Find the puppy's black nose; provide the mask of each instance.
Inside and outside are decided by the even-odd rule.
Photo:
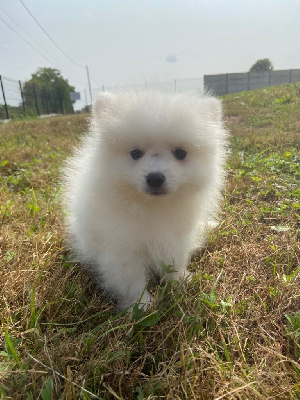
[[[163,185],[163,184],[166,180],[166,178],[162,173],[158,172],[153,172],[155,173],[149,173],[146,177],[146,181],[149,186],[153,188],[157,188]]]

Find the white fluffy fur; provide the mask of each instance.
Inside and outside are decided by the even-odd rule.
[[[151,297],[146,288],[149,275],[151,271],[162,276],[164,272],[163,265],[172,265],[175,271],[169,277],[176,280],[187,273],[186,267],[192,251],[204,244],[206,225],[216,213],[224,176],[223,169],[225,158],[226,132],[223,126],[220,100],[210,97],[199,98],[187,95],[170,95],[152,92],[124,92],[116,94],[102,93],[94,103],[90,131],[73,158],[69,160],[65,173],[64,188],[68,227],[72,247],[83,262],[92,266],[103,286],[118,299],[122,307],[128,307],[140,299],[140,303],[150,303]],[[151,194],[145,178],[151,172],[161,172],[166,178],[160,195]],[[184,149],[188,154],[184,160],[175,159],[173,152],[176,148]],[[133,149],[141,149],[145,155],[135,161],[130,154]]]

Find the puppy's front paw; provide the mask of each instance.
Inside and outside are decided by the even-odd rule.
[[[135,304],[139,304],[139,308],[144,308],[144,310],[145,310],[151,306],[152,302],[152,297],[148,291],[146,290],[145,290],[142,295],[142,296],[137,299],[133,302],[134,301],[126,301],[122,302],[122,308],[124,309],[128,309],[128,312],[131,312]]]
[[[139,304],[143,306],[145,306],[145,308],[146,308],[151,305],[152,301],[152,298],[150,294],[147,290],[145,290],[140,300],[139,299]]]

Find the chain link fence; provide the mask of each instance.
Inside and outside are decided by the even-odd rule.
[[[152,90],[157,91],[161,91],[165,93],[188,93],[203,94],[203,77],[199,78],[176,79],[167,81],[149,81],[142,84],[127,85],[113,86],[106,86],[104,85],[100,88],[92,88],[93,97],[97,95],[100,92],[106,91],[109,92],[117,92],[123,89]],[[87,100],[87,94],[85,91],[85,97]]]
[[[64,114],[62,99],[60,92],[52,87],[37,85],[28,81],[24,84],[20,81],[14,80],[0,75],[0,120],[22,118],[28,116],[39,116],[53,114]]]

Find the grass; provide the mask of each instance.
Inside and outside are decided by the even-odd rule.
[[[210,236],[208,244],[203,253],[194,255],[190,267],[195,274],[190,282],[172,282],[158,289],[152,309],[146,312],[135,306],[131,316],[116,312],[103,293],[96,290],[89,276],[78,266],[65,247],[63,226],[58,198],[60,189],[59,178],[63,160],[69,155],[87,126],[87,116],[80,115],[57,117],[35,121],[19,121],[0,125],[0,195],[1,199],[0,232],[0,309],[1,317],[0,340],[0,399],[139,399],[195,399],[199,400],[244,399],[300,399],[300,311],[299,307],[300,255],[299,241],[300,193],[299,186],[300,86],[295,84],[224,96],[226,125],[231,132],[232,151],[228,161],[228,175],[221,216],[221,224]]]

